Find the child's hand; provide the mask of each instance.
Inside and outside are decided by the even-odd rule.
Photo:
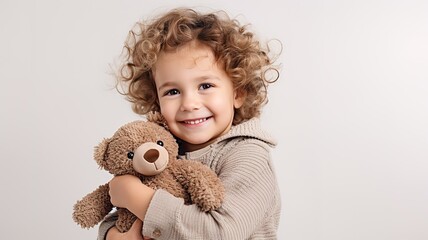
[[[144,219],[147,210],[151,200],[154,194],[154,190],[148,187],[141,182],[140,179],[135,176],[131,175],[115,176],[109,183],[109,189],[110,201],[114,206],[119,207],[126,208],[134,214],[140,219]]]
[[[112,179],[109,183],[109,190],[110,200],[113,205],[117,207],[128,208],[135,200],[138,196],[138,191],[144,191],[143,185],[140,180],[136,177],[131,175],[124,175],[122,176],[117,176]]]
[[[141,235],[142,229],[142,221],[138,218],[132,225],[130,229],[126,232],[124,233],[120,233],[117,229],[116,227],[111,228],[108,232],[106,236],[106,240],[124,240],[122,239],[131,240],[149,240],[152,238],[144,237]]]

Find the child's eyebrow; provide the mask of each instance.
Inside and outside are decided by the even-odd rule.
[[[203,75],[205,76],[201,76],[196,79],[198,81],[204,81],[209,79],[210,80],[214,80],[219,81],[221,80],[218,76],[214,75]]]
[[[158,91],[160,91],[165,88],[170,88],[171,86],[175,86],[175,84],[173,82],[169,81],[164,83],[158,87]]]

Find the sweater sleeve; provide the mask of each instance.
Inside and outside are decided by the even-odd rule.
[[[250,141],[236,146],[226,154],[222,160],[218,174],[225,187],[225,198],[221,207],[217,210],[206,213],[201,211],[194,205],[184,205],[183,200],[175,197],[163,190],[157,190],[150,204],[144,220],[143,235],[159,239],[247,239],[259,229],[270,224],[264,220],[276,213],[273,209],[277,207],[278,199],[278,190],[274,172],[270,163],[269,151],[267,145],[254,143]],[[275,236],[276,227],[272,226],[272,236]]]

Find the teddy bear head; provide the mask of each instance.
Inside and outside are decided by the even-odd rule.
[[[112,137],[104,139],[95,149],[94,154],[94,158],[100,167],[115,175],[131,174],[139,177],[144,176],[152,176],[160,173],[165,169],[169,162],[176,160],[178,153],[178,146],[176,141],[169,131],[163,127],[155,123],[141,120],[138,120],[127,124],[119,128]]]

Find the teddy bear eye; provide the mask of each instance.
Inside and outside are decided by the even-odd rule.
[[[131,151],[127,153],[127,157],[132,160],[134,156],[134,153]]]
[[[158,145],[163,146],[164,146],[164,143],[160,140],[158,140],[157,143]]]

